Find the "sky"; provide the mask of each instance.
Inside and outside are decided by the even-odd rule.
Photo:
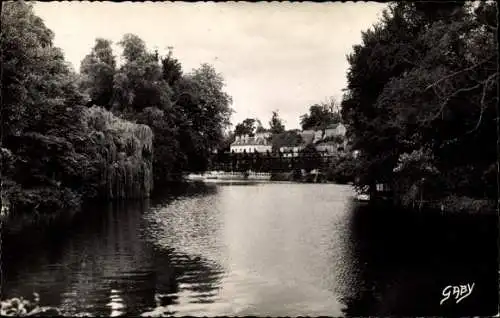
[[[352,46],[361,42],[361,32],[369,28],[379,19],[386,4],[374,2],[272,3],[225,2],[221,3],[199,2],[126,2],[122,3],[106,2],[36,2],[35,12],[55,34],[54,44],[63,50],[67,61],[71,62],[77,72],[84,56],[89,53],[97,37],[108,39],[116,43],[127,33],[134,33],[144,40],[150,50],[156,49],[162,54],[166,54],[169,47],[173,47],[173,54],[181,63],[186,73],[204,63],[212,64],[223,76],[226,84],[225,91],[232,96],[234,113],[231,120],[234,125],[246,118],[259,118],[267,128],[273,110],[277,110],[287,129],[299,128],[299,117],[308,111],[309,106],[333,97],[340,103],[343,90],[346,86],[346,73],[349,67],[345,56],[352,52]],[[114,53],[118,58],[122,51],[115,45]]]

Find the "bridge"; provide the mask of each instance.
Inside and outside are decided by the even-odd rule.
[[[211,159],[209,166],[209,170],[226,171],[233,171],[242,172],[246,171],[265,172],[286,172],[303,169],[307,171],[316,170],[325,170],[330,166],[336,155],[325,151],[323,152],[298,153],[288,152],[270,152],[262,153],[256,152],[250,153],[220,152],[215,154]]]

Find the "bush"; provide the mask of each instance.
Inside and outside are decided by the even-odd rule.
[[[448,212],[465,213],[482,214],[480,213],[494,213],[495,209],[495,202],[492,200],[478,199],[467,197],[462,196],[450,195],[435,203],[433,207],[440,210],[443,205],[444,210]]]
[[[354,182],[355,176],[356,167],[357,161],[351,156],[337,156],[330,165],[326,172],[326,180],[331,181],[342,184],[346,184],[350,182]]]

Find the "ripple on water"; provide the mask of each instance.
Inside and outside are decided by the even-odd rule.
[[[262,184],[249,186],[224,186],[197,196],[187,196],[159,204],[151,209],[144,210],[130,203],[99,214],[100,220],[85,218],[88,222],[74,229],[75,234],[37,244],[15,256],[15,250],[21,239],[11,240],[11,251],[2,266],[6,273],[2,288],[7,296],[28,296],[37,290],[44,304],[62,307],[64,314],[83,312],[104,316],[117,315],[226,316],[360,316],[416,313],[422,305],[430,308],[419,316],[428,316],[440,295],[443,285],[464,278],[475,281],[477,288],[467,301],[479,304],[488,297],[486,283],[496,284],[498,278],[488,275],[494,268],[498,247],[493,241],[499,231],[493,229],[496,220],[469,219],[462,221],[439,217],[443,220],[413,218],[405,213],[394,214],[380,210],[354,208],[349,201],[352,195],[348,187],[333,185],[278,184]],[[35,240],[29,235],[25,235],[32,244]],[[395,220],[399,222],[399,226],[392,226]]]

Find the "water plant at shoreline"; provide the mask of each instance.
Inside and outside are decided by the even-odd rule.
[[[38,294],[34,293],[31,301],[22,297],[17,298],[17,297],[1,301],[0,306],[0,316],[39,316],[41,315],[46,316],[59,316],[62,314],[56,307],[42,306],[39,305],[40,298]]]

